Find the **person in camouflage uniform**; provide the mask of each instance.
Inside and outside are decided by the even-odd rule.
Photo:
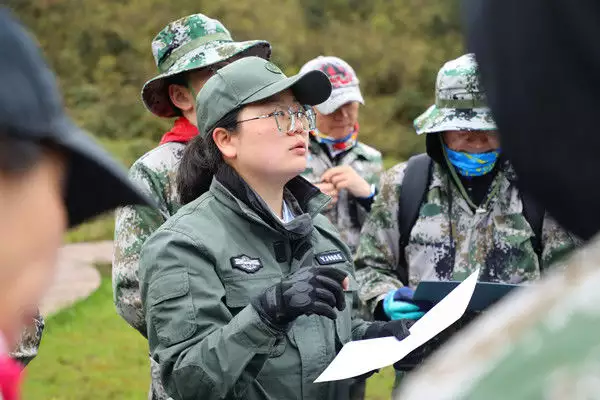
[[[330,79],[333,89],[331,96],[327,101],[315,107],[317,118],[317,130],[312,132],[310,140],[308,165],[302,176],[333,198],[331,206],[323,213],[338,229],[344,241],[354,253],[358,244],[360,230],[371,207],[383,167],[381,153],[369,146],[357,140],[359,130],[358,119],[359,105],[365,103],[359,88],[359,81],[355,72],[350,65],[340,58],[320,56],[306,63],[301,69],[301,73],[313,70],[319,70],[325,73]]]
[[[510,163],[500,155],[495,125],[479,84],[478,67],[473,54],[467,54],[445,64],[438,73],[436,84],[436,104],[415,120],[417,134],[426,134],[427,153],[434,161],[425,197],[405,248],[405,259],[400,261],[398,210],[406,163],[399,164],[384,173],[381,179],[380,192],[363,227],[355,261],[360,295],[375,319],[406,317],[408,313],[415,313],[415,319],[422,314],[416,305],[405,306],[402,302],[395,303],[394,294],[405,286],[414,289],[421,280],[462,280],[479,268],[481,281],[519,283],[540,279],[541,272],[554,261],[574,248],[579,240],[564,230],[546,213],[543,222],[541,236],[542,255],[536,254],[531,239],[534,233],[524,216],[520,192],[516,186],[517,178]],[[409,278],[403,283],[400,274]]]
[[[195,105],[195,96],[215,70],[238,58],[253,55],[269,59],[271,52],[270,44],[265,41],[234,42],[229,32],[221,22],[201,14],[193,14],[170,23],[152,40],[152,52],[160,74],[146,83],[142,91],[142,98],[145,105],[156,116],[164,118],[177,117],[172,130],[164,135],[159,146],[144,155],[134,163],[129,172],[129,177],[159,204],[158,210],[137,206],[130,206],[119,209],[116,214],[115,237],[115,247],[113,259],[113,298],[118,312],[128,323],[146,337],[146,326],[141,302],[138,275],[139,256],[143,244],[152,233],[177,211],[180,206],[176,189],[175,174],[186,144],[197,135]],[[151,360],[152,381],[149,399],[168,399],[160,382],[158,366]]]
[[[600,27],[597,22],[600,17],[599,2],[529,1],[526,7],[514,0],[489,0],[485,2],[463,0],[468,44],[478,58],[491,107],[499,124],[503,144],[524,186],[544,204],[560,223],[587,242],[538,283],[510,294],[451,341],[407,379],[396,399],[453,399],[489,400],[500,399],[552,399],[587,400],[600,398],[600,335],[600,267],[600,218],[600,191],[596,184],[600,167],[597,111],[600,104],[597,85],[593,84],[600,67],[599,49],[596,43]],[[532,151],[542,154],[532,159]]]

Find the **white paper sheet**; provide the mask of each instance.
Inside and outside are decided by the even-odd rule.
[[[479,274],[479,269],[473,273],[430,310],[410,328],[411,335],[401,341],[391,337],[354,341],[347,343],[321,375],[316,379],[315,383],[345,379],[357,376],[373,370],[386,367],[395,363],[403,358],[415,349],[430,340],[455,322],[464,314],[473,294]]]

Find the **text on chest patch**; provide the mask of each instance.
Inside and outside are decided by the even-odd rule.
[[[320,265],[327,265],[334,264],[346,261],[346,259],[342,252],[338,250],[333,251],[329,251],[320,253],[315,255],[317,260]]]
[[[247,273],[254,273],[261,269],[263,266],[259,258],[252,258],[248,256],[244,255],[233,257],[230,259],[232,268],[236,268],[243,271]]]

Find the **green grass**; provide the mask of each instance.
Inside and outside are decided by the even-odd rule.
[[[116,312],[112,300],[112,292],[109,266],[102,266],[102,280],[99,289],[87,299],[47,319],[39,354],[27,367],[23,395],[24,399],[56,400],[115,399],[146,399],[149,383],[148,350],[146,341],[139,333],[128,326]]]
[[[391,397],[391,393],[395,377],[395,373],[392,367],[388,367],[375,374],[367,380],[366,400],[389,400]]]
[[[110,277],[110,265],[102,265],[98,267],[102,275],[102,281],[98,290],[88,298],[46,320],[46,326],[38,356],[27,366],[23,395],[23,400],[85,400],[89,399],[100,400],[137,400],[146,398],[149,385],[148,349],[145,339],[126,324],[116,312],[112,300],[112,291]],[[370,378],[367,385],[367,400],[389,400],[394,377],[392,368],[387,368]]]

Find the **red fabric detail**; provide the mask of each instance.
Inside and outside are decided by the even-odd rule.
[[[170,131],[165,133],[161,139],[160,145],[170,142],[187,143],[195,137],[199,133],[197,127],[192,124],[184,117],[180,117],[176,119],[172,128]]]
[[[3,400],[20,400],[20,388],[23,372],[23,368],[22,364],[6,355],[2,355],[0,358],[0,392],[2,395]]]

